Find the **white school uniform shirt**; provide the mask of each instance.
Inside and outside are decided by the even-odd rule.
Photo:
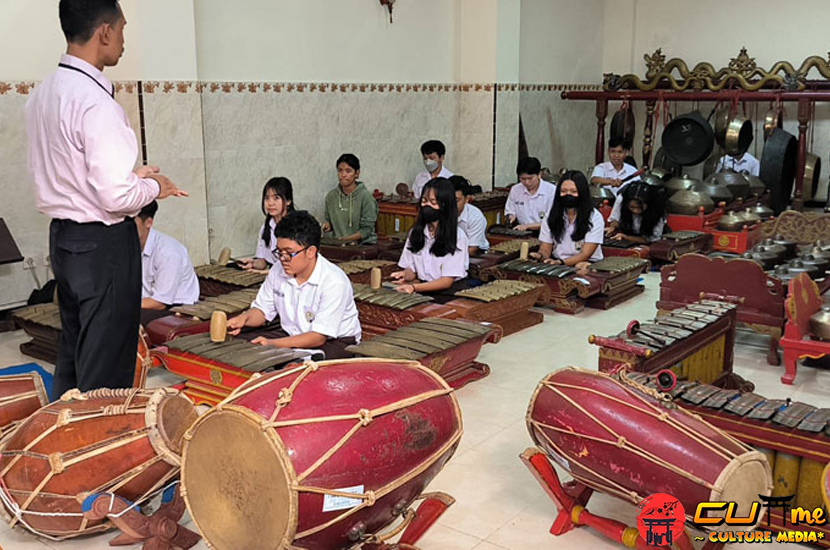
[[[463,230],[468,240],[469,246],[473,246],[477,247],[483,252],[488,250],[490,245],[486,237],[487,221],[482,211],[472,204],[467,204],[458,219],[458,227]]]
[[[79,223],[101,222],[108,226],[123,222],[126,217],[132,217],[159,195],[159,184],[150,178],[142,179],[133,172],[138,156],[138,144],[124,109],[115,101],[113,85],[97,68],[74,56],[63,55],[58,68],[35,88],[26,105],[25,111],[28,140],[28,165],[33,178],[37,209],[50,218],[72,220]]]
[[[596,209],[592,209],[591,218],[592,227],[588,231],[583,240],[576,242],[572,241],[572,234],[575,228],[576,218],[572,224],[567,220],[567,213],[562,213],[565,218],[565,230],[561,242],[555,243],[547,221],[542,224],[539,240],[544,243],[550,244],[554,244],[553,257],[563,260],[570,258],[580,253],[584,244],[591,243],[599,245],[589,259],[592,262],[603,259],[602,246],[604,239],[604,221],[601,214]]]
[[[555,200],[556,185],[541,179],[536,194],[531,195],[521,183],[515,184],[511,187],[505,207],[505,216],[515,216],[520,225],[543,224],[550,212]]]
[[[591,175],[591,179],[596,178],[603,178],[624,180],[627,177],[637,172],[638,169],[624,162],[621,171],[617,171],[613,166],[611,162],[604,162],[595,167]],[[640,181],[639,176],[627,181],[623,186],[617,187],[602,185],[616,196],[617,196],[628,183],[635,181]]]
[[[429,172],[425,170],[417,175],[414,179],[412,189],[413,189],[414,197],[418,199],[420,198],[424,187],[433,177]],[[441,171],[437,177],[448,179],[455,175],[444,166],[443,165]]]
[[[200,290],[197,276],[191,262],[187,249],[174,238],[151,228],[148,235],[142,254],[142,298],[151,298],[166,305],[188,305],[195,304],[199,298]]]
[[[429,282],[436,280],[442,277],[452,277],[456,280],[466,278],[469,264],[469,243],[463,230],[459,227],[457,231],[457,248],[455,252],[438,258],[429,252],[436,239],[430,236],[428,226],[424,230],[425,238],[424,246],[419,252],[414,253],[409,249],[410,241],[408,237],[398,264],[402,269],[411,269],[420,281]]]
[[[743,154],[739,160],[729,155],[721,157],[717,166],[716,172],[720,172],[726,169],[730,169],[736,172],[759,176],[760,170],[760,163],[756,158],[747,152]]]
[[[265,223],[260,228],[258,234],[257,248],[256,250],[255,259],[262,259],[269,263],[272,266],[279,265],[279,259],[275,256],[274,251],[276,248],[276,238],[274,235],[274,230],[276,226],[275,220],[271,217],[269,217],[268,225],[271,237],[270,242],[270,246],[266,244],[262,236],[265,228]]]
[[[360,342],[361,330],[351,282],[344,272],[318,253],[316,265],[309,279],[299,286],[296,278],[286,274],[279,263],[272,268],[254,300],[252,307],[260,310],[269,322],[279,315],[281,327],[289,336],[295,336],[313,331],[332,339],[352,337]]]
[[[661,239],[665,224],[665,219],[661,218],[655,226],[651,236],[643,236],[648,242],[654,242]],[[615,222],[619,223],[621,219],[622,203],[624,202],[621,198],[615,202],[608,220],[610,222]],[[642,216],[632,214],[632,228],[638,235],[641,230]]]

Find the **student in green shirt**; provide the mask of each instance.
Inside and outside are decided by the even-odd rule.
[[[355,155],[347,153],[340,156],[337,161],[336,165],[338,172],[339,186],[328,193],[326,198],[325,215],[325,222],[322,227],[324,233],[333,232],[335,237],[344,241],[357,241],[363,244],[373,244],[377,242],[377,237],[375,228],[378,215],[378,205],[371,193],[367,190],[363,183],[358,181],[360,173],[360,161]]]

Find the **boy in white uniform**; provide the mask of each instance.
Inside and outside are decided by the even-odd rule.
[[[455,194],[458,211],[458,227],[463,230],[467,237],[470,256],[486,252],[489,248],[489,242],[486,237],[487,221],[482,211],[471,203],[473,192],[468,180],[461,176],[456,175],[450,178],[455,190]]]
[[[601,185],[610,191],[616,196],[626,184],[632,181],[639,181],[639,177],[633,178],[628,182],[622,182],[628,177],[637,172],[636,168],[624,162],[624,160],[629,154],[629,147],[620,139],[613,138],[609,140],[609,146],[608,151],[609,161],[597,165],[594,169],[591,176],[590,183],[594,185]]]
[[[521,231],[539,231],[543,223],[550,212],[556,197],[556,186],[546,181],[541,178],[541,163],[536,157],[527,157],[519,161],[517,168],[517,174],[520,185],[512,185],[505,207],[505,215],[509,225],[519,224],[514,228]]]
[[[755,157],[747,152],[741,155],[735,156],[726,155],[721,158],[717,166],[716,172],[720,172],[726,169],[729,169],[742,174],[750,174],[755,176],[759,176],[760,170],[760,163]]]
[[[141,306],[142,310],[164,310],[173,305],[191,305],[198,301],[200,292],[198,279],[186,248],[175,239],[152,228],[159,203],[153,201],[142,209],[135,219],[142,251],[142,297]]]
[[[421,152],[426,170],[418,174],[413,181],[412,189],[415,198],[420,199],[423,189],[427,182],[435,178],[443,178],[448,179],[454,175],[452,172],[445,168],[443,164],[445,159],[446,149],[445,145],[439,140],[430,140],[421,145]]]
[[[318,253],[321,237],[321,226],[307,211],[296,211],[287,215],[276,228],[277,252],[281,268],[272,268],[250,310],[228,321],[229,334],[238,335],[243,327],[259,327],[279,316],[281,330],[272,331],[251,341],[256,344],[285,348],[321,349],[328,359],[338,359],[352,356],[344,348],[360,342],[361,329],[351,283],[345,273]]]

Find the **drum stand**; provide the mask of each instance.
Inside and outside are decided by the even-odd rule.
[[[558,475],[545,454],[536,448],[527,448],[520,458],[556,505],[558,514],[550,530],[553,535],[558,536],[566,533],[575,527],[588,526],[609,539],[622,544],[628,548],[639,550],[652,550],[657,547],[650,546],[640,535],[636,527],[630,527],[620,522],[592,514],[585,507],[594,490],[578,482],[561,483]],[[685,529],[682,535],[673,545],[678,550],[694,550],[694,545]]]
[[[122,533],[110,542],[109,546],[128,546],[143,542],[143,550],[186,550],[196,545],[201,538],[198,534],[178,524],[186,510],[177,485],[164,491],[160,509],[147,518],[133,504],[110,493],[98,493],[87,498],[83,505],[84,516],[90,520],[96,521],[109,519]]]
[[[414,513],[414,519],[404,526],[403,533],[397,543],[387,543],[369,544],[362,546],[363,550],[419,550],[414,545],[436,522],[455,501],[453,497],[445,493],[436,492],[422,495],[423,501]],[[394,536],[394,532],[387,536]]]

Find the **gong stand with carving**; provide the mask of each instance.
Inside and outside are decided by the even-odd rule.
[[[808,57],[797,69],[787,61],[776,62],[768,71],[759,67],[743,48],[737,57],[732,59],[727,67],[717,70],[710,63],[700,62],[690,70],[686,62],[676,57],[667,61],[660,48],[653,54],[644,56],[647,68],[644,80],[633,74],[626,75],[604,74],[602,91],[562,91],[561,98],[567,100],[587,100],[596,102],[597,136],[595,155],[596,164],[603,162],[605,149],[605,129],[609,101],[621,101],[625,104],[636,101],[646,102],[646,117],[642,158],[642,165],[650,165],[656,122],[660,108],[665,114],[669,102],[709,101],[732,104],[735,109],[739,103],[766,102],[779,106],[785,102],[797,102],[797,117],[799,124],[797,167],[793,208],[800,211],[803,207],[802,192],[804,180],[804,169],[807,152],[807,132],[814,103],[830,102],[830,53],[827,59],[817,56]],[[808,75],[814,70],[820,74],[822,80],[808,80]]]

